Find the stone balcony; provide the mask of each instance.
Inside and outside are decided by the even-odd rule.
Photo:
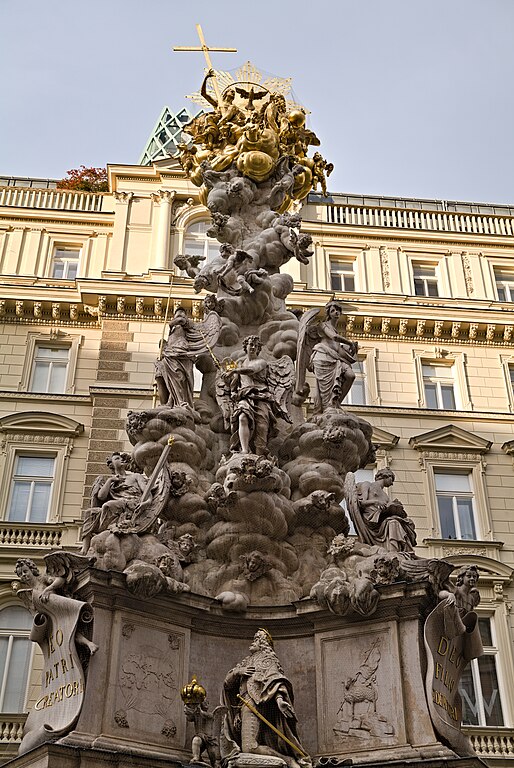
[[[477,755],[487,763],[490,764],[499,759],[514,759],[514,729],[509,728],[477,727],[467,727],[462,729],[470,738]]]
[[[82,212],[100,212],[105,211],[105,203],[106,193],[93,193],[78,191],[72,191],[52,189],[41,189],[10,187],[0,188],[0,207],[30,208]]]
[[[0,716],[0,765],[2,765],[16,756],[19,745],[21,741],[24,724],[27,717],[26,713],[15,714],[3,713]]]
[[[467,213],[455,211],[438,211],[376,206],[340,205],[322,205],[322,219],[325,223],[351,226],[379,228],[419,230],[425,230],[436,232],[454,233],[479,236],[489,236],[512,237],[514,233],[514,217],[509,215],[496,215]]]

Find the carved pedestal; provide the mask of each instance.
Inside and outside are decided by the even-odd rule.
[[[425,661],[421,627],[429,603],[426,584],[395,583],[381,588],[380,606],[370,619],[358,615],[336,616],[303,599],[294,605],[250,608],[244,616],[225,614],[214,600],[185,592],[177,596],[159,595],[151,600],[140,600],[126,590],[123,574],[91,570],[83,575],[78,595],[94,607],[94,641],[100,646],[89,667],[83,706],[74,730],[57,743],[44,745],[10,762],[12,768],[27,766],[42,768],[96,768],[104,765],[125,766],[171,766],[189,763],[192,732],[187,728],[179,689],[196,674],[206,689],[210,705],[216,706],[225,675],[247,652],[249,641],[259,626],[267,628],[274,638],[276,651],[293,686],[301,743],[319,765],[341,766],[350,758],[354,763],[383,765],[393,761],[413,761],[429,768],[441,765],[479,766],[478,758],[458,758],[434,733],[424,690]]]

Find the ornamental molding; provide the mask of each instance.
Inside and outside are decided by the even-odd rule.
[[[116,191],[112,193],[116,201],[122,204],[128,204],[133,198],[135,194],[131,191]]]
[[[389,258],[386,246],[380,246],[379,250],[380,260],[384,289],[389,289],[391,284],[390,277]]]
[[[0,417],[0,433],[9,434],[23,434],[29,436],[36,442],[38,437],[62,439],[68,437],[75,437],[84,432],[84,425],[69,417],[54,413],[38,411],[28,411],[26,412],[18,412]]]
[[[477,454],[482,455],[488,452],[492,445],[492,441],[486,440],[480,436],[452,424],[409,438],[409,445],[414,449],[422,452],[425,458],[460,458],[465,460],[477,458]]]
[[[369,233],[363,234],[364,227],[355,225],[352,232],[336,232],[332,233],[325,230],[321,237],[322,245],[326,239],[333,240],[363,240],[365,235],[366,241],[388,243],[386,247],[397,248],[398,242],[407,243],[419,243],[438,246],[446,250],[450,247],[456,246],[455,250],[461,250],[465,247],[470,247],[470,240],[475,247],[479,238],[489,238],[492,247],[496,250],[507,250],[512,252],[512,244],[498,242],[497,237],[503,237],[507,240],[512,240],[512,236],[473,234],[467,234],[469,239],[457,240],[440,240],[440,232],[435,233],[439,239],[434,239],[417,236],[420,230],[403,230],[392,233],[389,229],[388,234],[382,233],[373,234]],[[319,232],[318,222],[305,220],[302,223],[302,230]],[[331,222],[323,222],[324,227],[336,227],[347,226],[351,229],[353,225],[343,225]],[[429,230],[423,230],[424,234]],[[463,237],[467,236],[463,232]],[[493,237],[497,239],[491,241]]]
[[[462,262],[465,280],[467,295],[471,298],[474,294],[474,286],[469,254],[464,250],[461,255]]]

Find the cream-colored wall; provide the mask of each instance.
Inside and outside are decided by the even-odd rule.
[[[112,194],[104,197],[101,213],[0,207],[0,271],[4,277],[0,293],[0,418],[5,414],[35,411],[66,415],[85,426],[68,457],[61,520],[71,525],[64,543],[75,546],[78,536],[86,472],[104,462],[103,449],[90,448],[95,402],[94,385],[123,400],[114,422],[114,441],[129,451],[131,446],[121,426],[127,411],[146,407],[150,403],[154,364],[165,319],[152,317],[150,311],[136,320],[134,297],[145,297],[148,308],[156,297],[166,304],[173,255],[181,251],[187,224],[206,213],[198,203],[198,192],[177,169],[110,167]],[[322,206],[305,207],[303,229],[311,234],[317,250],[308,268],[293,262],[297,292],[289,297],[292,307],[323,306],[330,295],[329,258],[350,259],[355,265],[359,293],[339,295],[353,305],[356,318],[373,317],[373,330],[364,334],[361,323],[353,335],[365,349],[374,349],[379,406],[350,407],[374,425],[399,437],[398,445],[385,453],[397,477],[394,489],[416,524],[420,556],[431,556],[438,546],[428,509],[431,503],[420,453],[409,445],[410,438],[452,424],[493,443],[482,459],[486,502],[492,522],[491,532],[484,532],[488,553],[492,553],[505,573],[514,566],[513,459],[501,450],[502,444],[514,438],[514,394],[509,392],[502,360],[514,355],[514,342],[501,331],[488,341],[484,332],[475,343],[466,331],[458,338],[449,337],[451,322],[514,325],[509,306],[496,303],[492,264],[514,266],[513,238],[414,230],[393,231],[385,229],[327,224]],[[28,335],[59,331],[82,338],[77,355],[73,394],[60,398],[31,395],[19,390],[27,362]],[[465,381],[473,411],[448,412],[420,410],[415,358],[416,351],[432,359],[447,353],[464,360]],[[110,318],[123,325],[123,376],[99,377],[103,332]],[[79,242],[84,247],[77,283],[48,279],[54,245]],[[411,259],[437,263],[440,280],[440,299],[412,296]],[[514,599],[514,587],[505,585],[505,603],[498,603],[488,582],[483,589],[489,603],[504,610],[504,622],[514,640],[514,614],[506,609]],[[31,314],[33,301],[61,302],[66,320],[38,320]],[[171,297],[190,307],[197,299],[189,280],[174,275]],[[445,336],[436,339],[433,333],[412,335],[416,320],[440,320],[446,323]],[[0,579],[6,586],[12,578],[14,548],[0,570]],[[80,321],[70,322],[66,313],[71,302],[80,307]],[[399,317],[411,321],[411,331],[402,337],[396,325]],[[40,560],[45,550],[19,547],[15,550]],[[114,311],[118,297],[126,298],[127,313]],[[14,300],[26,300],[20,318],[15,315]],[[30,684],[37,686],[40,662],[36,660]],[[392,318],[391,330],[376,331],[386,317]],[[109,308],[99,312],[100,295],[109,298]],[[514,727],[514,696],[507,725]],[[108,418],[100,412],[99,423],[108,430]],[[193,197],[193,206],[184,204]]]

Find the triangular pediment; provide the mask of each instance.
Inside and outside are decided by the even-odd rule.
[[[37,412],[29,411],[27,412],[18,412],[6,415],[0,418],[0,433],[19,433],[48,434],[68,436],[76,436],[84,431],[84,425],[71,418],[58,414],[47,412]]]
[[[429,450],[440,451],[458,452],[485,453],[491,448],[492,442],[487,440],[476,434],[463,429],[452,424],[412,437],[408,443],[416,450],[425,451]]]
[[[377,427],[373,427],[372,437],[371,439],[372,443],[382,449],[390,449],[394,448],[397,444],[399,440],[399,436],[393,434],[385,430],[381,429]]]

